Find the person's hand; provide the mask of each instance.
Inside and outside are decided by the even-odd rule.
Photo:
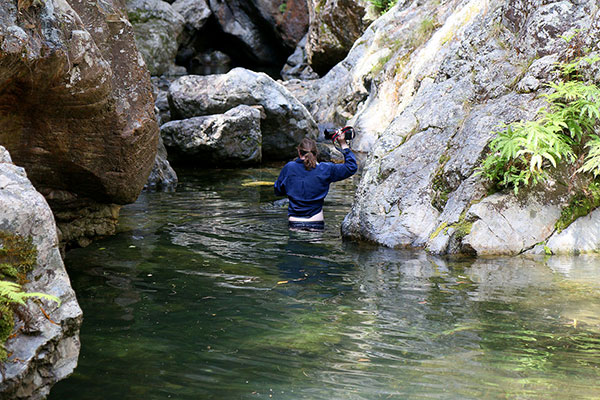
[[[336,139],[339,144],[340,145],[342,149],[346,149],[349,148],[349,147],[346,141],[345,142],[345,137],[343,133],[340,133]]]

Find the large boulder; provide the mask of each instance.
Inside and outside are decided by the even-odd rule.
[[[543,2],[492,0],[487,2],[454,0],[443,4],[402,2],[371,25],[346,58],[322,79],[299,85],[294,90],[304,95],[304,104],[312,104],[318,122],[327,119],[341,122],[346,119],[357,127],[360,136],[355,146],[370,152],[351,212],[344,221],[342,228],[344,236],[395,247],[410,246],[425,247],[436,253],[471,251],[481,254],[526,252],[553,236],[553,227],[566,201],[565,196],[555,196],[553,188],[546,184],[516,201],[512,191],[502,192],[477,204],[487,195],[487,188],[476,170],[500,124],[533,119],[545,100],[540,96],[547,89],[544,83],[556,79],[555,62],[565,57],[571,46],[565,39],[578,31],[585,32],[583,46],[594,50],[600,38],[597,22],[598,3],[591,0],[572,3],[567,1]]]
[[[289,92],[285,88],[263,73],[257,73],[241,68],[236,68],[226,74],[222,75],[199,76],[191,75],[182,77],[173,82],[169,90],[169,101],[173,119],[183,119],[214,114],[221,114],[239,105],[261,105],[266,115],[261,124],[262,140],[262,153],[263,159],[288,159],[295,154],[295,149],[300,140],[305,137],[317,138],[318,129],[313,119],[304,106]]]
[[[82,313],[70,284],[69,278],[64,267],[58,247],[58,239],[53,214],[43,196],[37,192],[27,177],[25,170],[12,164],[7,151],[0,145],[0,231],[2,235],[0,246],[7,250],[9,246],[5,238],[12,237],[31,240],[32,250],[37,251],[34,269],[27,275],[28,283],[22,287],[27,292],[40,292],[57,296],[61,301],[60,305],[44,300],[38,305],[31,300],[21,314],[25,320],[18,318],[15,325],[15,333],[4,346],[10,355],[8,361],[3,364],[0,379],[0,399],[25,399],[29,400],[44,399],[48,394],[52,385],[72,373],[77,364],[80,346],[79,337],[79,330],[82,320]]]
[[[174,63],[179,45],[180,36],[183,30],[184,18],[168,3],[161,0],[127,0],[128,17],[134,28],[136,44],[144,59],[151,75],[160,75],[174,71],[175,67]],[[189,8],[187,16],[195,10]]]
[[[306,47],[306,51],[309,63],[314,71],[321,75],[323,75],[339,62],[343,60],[356,41],[363,33],[368,24],[363,19],[366,13],[367,2],[359,0],[308,0],[310,22]]]
[[[166,146],[170,152],[170,156],[175,160],[195,165],[215,166],[230,165],[237,166],[260,163],[261,159],[261,132],[260,125],[262,108],[240,105],[222,114],[198,117],[168,122],[161,127],[161,132]]]
[[[158,127],[155,120],[152,90],[146,66],[135,45],[132,27],[120,2],[104,1],[101,8],[94,2],[49,0],[42,2],[18,2],[4,2],[0,7],[0,127],[0,143],[10,151],[14,161],[25,168],[33,184],[45,196],[56,215],[63,240],[88,242],[85,237],[114,233],[119,205],[134,202],[145,183],[155,158],[158,136]]]

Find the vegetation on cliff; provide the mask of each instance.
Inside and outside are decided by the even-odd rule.
[[[28,299],[33,298],[38,298],[50,300],[60,303],[60,300],[54,296],[42,293],[27,293],[22,290],[22,285],[27,283],[26,274],[32,270],[36,263],[37,255],[37,250],[32,241],[31,237],[27,238],[5,232],[0,231],[0,277],[4,280],[0,280],[0,361],[5,360],[8,355],[3,345],[8,339],[14,330],[15,324],[14,315],[24,315],[24,310],[20,309],[19,306],[25,306]]]
[[[538,119],[531,121],[522,121],[505,127],[489,145],[491,152],[484,160],[480,168],[482,174],[501,188],[510,187],[517,193],[520,187],[536,184],[547,179],[552,169],[556,169],[561,162],[567,164],[570,177],[580,174],[592,174],[594,179],[600,175],[600,137],[594,132],[600,121],[600,88],[593,82],[586,80],[583,75],[583,69],[600,61],[600,55],[586,55],[586,51],[575,45],[572,48],[571,57],[558,65],[562,79],[547,84],[551,91],[542,95],[547,101],[548,105],[540,110]],[[571,37],[564,40],[576,40]]]

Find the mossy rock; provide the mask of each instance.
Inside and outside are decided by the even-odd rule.
[[[7,352],[3,345],[11,335],[14,329],[15,325],[14,317],[14,313],[10,305],[6,304],[0,304],[0,362],[6,360],[8,356]]]
[[[26,283],[26,274],[31,271],[36,264],[37,260],[37,250],[34,245],[31,237],[26,238],[19,235],[9,233],[4,231],[0,231],[0,279],[11,279],[15,280],[20,284]]]
[[[37,262],[37,250],[31,237],[25,237],[4,231],[0,231],[0,280],[15,281],[21,285],[27,282],[26,275],[33,269]],[[14,315],[14,308],[16,304],[0,302],[0,361],[4,361],[8,356],[4,344],[13,332],[15,326]]]

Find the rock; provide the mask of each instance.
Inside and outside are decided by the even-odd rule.
[[[275,27],[269,15],[265,16],[256,3],[274,4],[275,2],[262,1],[258,0],[254,1],[230,0],[226,2],[219,0],[209,0],[210,7],[221,29],[234,40],[232,44],[237,50],[231,54],[246,59],[255,64],[264,65],[283,64],[289,52],[283,42],[277,37]]]
[[[598,7],[594,1],[582,1],[576,6],[564,1],[544,5],[527,1],[492,0],[486,3],[463,0],[454,0],[443,4],[402,2],[371,25],[356,43],[346,58],[321,79],[302,83],[291,81],[285,85],[306,104],[318,123],[353,124],[359,133],[355,148],[370,152],[351,212],[342,223],[343,236],[370,241],[393,247],[411,246],[424,247],[435,253],[474,251],[480,254],[513,254],[526,251],[549,238],[565,200],[548,183],[529,198],[517,200],[511,192],[499,194],[475,204],[487,195],[485,183],[476,171],[499,124],[532,119],[544,102],[539,96],[545,89],[545,83],[555,77],[551,60],[562,59],[570,50],[560,35],[573,33],[574,29],[584,29],[590,43],[598,43],[600,33],[590,17]],[[535,222],[529,215],[536,212]]]
[[[161,127],[161,132],[166,145],[174,159],[198,166],[217,166],[230,165],[239,166],[259,163],[261,159],[261,132],[260,125],[262,109],[244,105],[240,105],[222,114],[197,117],[169,122]]]
[[[310,20],[306,49],[309,63],[314,71],[321,75],[323,75],[339,62],[343,60],[356,41],[363,34],[367,24],[363,21],[366,11],[366,3],[358,0],[308,0]]]
[[[57,216],[57,221],[63,233],[69,231],[68,225],[75,221],[61,219],[59,214],[72,216],[87,227],[86,232],[107,233],[115,228],[113,217],[103,221],[93,213],[85,212],[90,218],[82,220],[79,211],[106,208],[113,210],[117,205],[134,202],[146,182],[155,157],[158,129],[155,119],[151,86],[146,66],[135,46],[132,28],[119,2],[104,1],[100,9],[95,3],[74,1],[70,3],[48,0],[20,15],[14,3],[4,3],[0,8],[0,35],[3,39],[0,50],[0,143],[8,149],[15,163],[25,168],[32,183],[45,197]],[[63,235],[63,240],[75,242],[78,238]],[[106,231],[106,224],[113,225]]]
[[[302,138],[307,137],[316,138],[318,129],[314,121],[304,106],[290,93],[282,86],[263,73],[257,73],[241,68],[236,68],[226,74],[222,75],[200,76],[191,75],[182,77],[173,82],[169,90],[169,102],[171,106],[172,117],[176,119],[183,119],[214,114],[221,114],[241,104],[262,106],[266,115],[261,124],[262,142],[262,159],[279,160],[288,159],[296,154],[296,147]]]
[[[170,4],[161,0],[127,0],[128,18],[134,27],[136,44],[144,59],[151,75],[163,75],[173,68],[179,44],[178,39],[183,29],[184,19]]]
[[[320,77],[312,69],[308,63],[307,55],[305,50],[306,40],[306,35],[298,44],[294,52],[287,60],[281,72],[282,78],[286,80],[295,79],[306,80],[317,79]]]
[[[157,155],[156,156],[155,163],[144,189],[150,191],[160,190],[163,191],[174,191],[178,182],[178,178],[176,173],[171,166],[168,160],[168,154],[163,142],[162,138],[159,138]]]
[[[231,70],[232,62],[231,58],[226,54],[220,51],[211,51],[207,53],[196,54],[190,61],[188,70],[190,74],[204,75],[225,74]]]
[[[5,155],[0,163],[0,231],[12,235],[18,235],[23,238],[32,238],[32,243],[37,250],[37,264],[27,277],[30,282],[23,286],[25,291],[45,293],[60,297],[61,305],[43,300],[41,306],[50,318],[45,317],[40,308],[33,301],[28,302],[26,314],[31,317],[26,326],[27,335],[19,330],[6,344],[7,351],[12,354],[7,362],[3,365],[3,373],[0,378],[0,398],[37,400],[45,398],[54,384],[72,373],[77,363],[80,345],[79,338],[79,330],[82,320],[82,315],[59,252],[56,228],[53,214],[43,196],[37,192],[28,179],[24,170],[10,163],[6,155],[6,150],[0,146],[0,153]],[[16,326],[23,326],[23,321],[18,320]]]
[[[579,218],[561,232],[555,233],[547,240],[546,247],[554,254],[569,254],[596,253],[600,248],[600,209],[597,209],[586,216]]]
[[[205,25],[212,13],[212,12],[205,0],[176,0],[172,5],[173,10],[182,16],[186,25],[196,31],[200,31]]]
[[[321,142],[317,142],[318,158],[318,162],[327,162],[344,163],[344,158],[343,153],[336,148],[331,142],[327,143]]]
[[[251,0],[260,14],[263,20],[267,21],[276,34],[277,40],[281,41],[287,49],[292,49],[296,47],[301,39],[306,35],[309,24],[309,14],[307,0],[288,0],[284,1],[274,0]]]
[[[560,204],[545,204],[544,199],[537,200],[533,196],[529,196],[526,202],[519,202],[515,196],[510,195],[495,194],[470,207],[466,217],[467,220],[475,220],[470,231],[463,241],[463,245],[471,248],[479,255],[498,254],[513,255],[522,253],[547,239],[554,231],[554,225],[560,216],[562,208]]]
[[[171,115],[168,100],[168,90],[170,85],[176,78],[169,76],[163,76],[157,77],[155,76],[151,78],[153,89],[153,96],[155,100],[155,114],[157,118],[157,122],[159,126],[171,120]]]

